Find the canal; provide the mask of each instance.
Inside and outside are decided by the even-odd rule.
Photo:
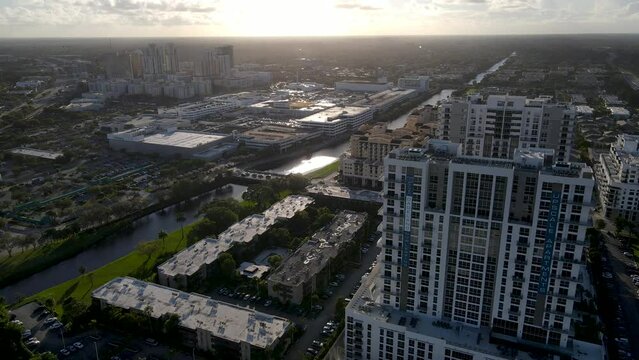
[[[348,151],[349,142],[348,140],[343,143],[314,152],[309,155],[296,158],[291,160],[286,163],[268,171],[280,174],[291,174],[293,173],[306,174],[323,167],[339,159],[341,155]],[[487,70],[475,76],[468,84],[475,84],[479,83],[488,75],[495,72],[505,64],[509,58],[517,54],[513,53],[492,66]],[[427,105],[435,106],[439,101],[447,100],[455,90],[453,89],[444,89],[416,107]],[[394,120],[388,123],[388,129],[396,129],[404,126],[408,117],[413,110],[411,110]]]
[[[182,212],[185,218],[184,225],[188,225],[198,219],[198,211],[201,205],[216,198],[226,198],[230,197],[240,200],[242,195],[246,190],[246,186],[232,184],[232,192],[222,195],[216,195],[213,191],[192,199],[184,204],[169,207],[136,220],[131,231],[120,234],[89,249],[73,257],[7,287],[0,289],[0,296],[4,297],[8,303],[12,303],[25,296],[29,296],[68,280],[75,278],[79,275],[78,270],[81,266],[90,271],[105,265],[133,251],[139,243],[155,239],[160,231],[172,232],[180,228],[181,224],[176,219],[176,213]]]

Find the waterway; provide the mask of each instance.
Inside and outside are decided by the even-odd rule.
[[[323,167],[338,160],[344,153],[348,151],[349,143],[350,142],[346,141],[337,145],[314,152],[309,155],[293,159],[284,164],[269,170],[268,171],[280,174],[291,174],[293,173],[306,174]],[[475,84],[479,83],[488,75],[495,72],[505,64],[509,58],[517,54],[513,52],[511,55],[503,59],[485,71],[475,76],[468,84]],[[435,106],[439,101],[447,100],[455,90],[453,89],[444,89],[416,107],[427,105]],[[387,124],[389,129],[396,129],[404,126],[408,117],[413,110],[411,110]]]
[[[132,230],[118,235],[102,242],[91,248],[86,250],[81,253],[7,287],[0,289],[0,295],[10,303],[17,301],[20,297],[32,295],[53,286],[78,276],[78,269],[82,266],[90,271],[105,265],[133,251],[139,243],[155,239],[160,231],[172,232],[180,228],[181,224],[176,219],[176,212],[182,212],[185,218],[184,225],[188,225],[199,218],[198,211],[201,205],[216,198],[226,198],[231,197],[239,200],[246,190],[245,186],[232,184],[233,192],[217,196],[213,191],[202,195],[182,204],[172,206],[146,216],[134,221]]]

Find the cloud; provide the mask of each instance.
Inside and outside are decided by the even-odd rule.
[[[53,25],[106,24],[121,25],[148,26],[156,25],[171,26],[206,24],[212,22],[211,15],[216,12],[216,8],[210,5],[211,1],[187,0],[177,0],[173,1],[157,0],[61,0],[53,1],[23,0],[17,5],[0,5],[0,25],[30,25],[34,24]]]
[[[360,4],[362,3],[351,1],[353,2],[349,2],[339,3],[334,6],[339,9],[356,10],[371,11],[375,11],[380,10],[383,8],[364,4]]]

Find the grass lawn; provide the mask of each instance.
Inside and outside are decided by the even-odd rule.
[[[313,179],[324,178],[334,173],[339,171],[339,164],[340,164],[339,160],[336,160],[336,161],[321,168],[311,172],[305,175],[304,176],[309,179]]]
[[[16,249],[13,251],[12,256],[6,256],[0,259],[0,283],[15,281],[47,268],[56,263],[72,256],[93,245],[105,237],[117,230],[117,224],[98,230],[81,234],[77,236],[72,236],[35,248],[37,249],[30,248],[23,251]]]
[[[152,251],[148,251],[148,255],[144,253],[138,248],[127,255],[116,260],[102,267],[50,288],[23,300],[21,304],[36,300],[43,301],[48,298],[53,298],[56,303],[56,311],[61,317],[62,313],[61,304],[65,298],[72,297],[81,302],[88,304],[91,302],[91,291],[118,276],[132,276],[140,278],[138,274],[153,273],[158,259],[166,255],[174,253],[184,248],[186,244],[186,235],[183,242],[181,236],[181,229],[177,230],[168,234],[162,246],[162,240],[158,239],[150,242]],[[191,229],[197,222],[184,226],[184,233],[188,234]]]

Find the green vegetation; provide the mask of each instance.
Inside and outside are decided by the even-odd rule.
[[[0,286],[2,286],[42,270],[54,264],[70,257],[88,248],[101,241],[105,238],[117,232],[125,229],[129,226],[129,222],[117,222],[97,229],[80,233],[74,233],[72,232],[64,237],[59,237],[59,240],[52,240],[48,244],[32,249],[23,249],[23,251],[18,253],[12,253],[0,260]]]
[[[36,300],[43,302],[52,301],[55,306],[55,310],[59,315],[64,316],[65,310],[63,305],[68,298],[72,298],[82,304],[91,304],[91,292],[96,288],[117,277],[124,276],[131,276],[146,280],[152,280],[155,276],[155,267],[173,254],[186,246],[181,237],[181,230],[179,229],[168,234],[164,240],[159,239],[140,244],[133,252],[104,266],[41,292],[25,299],[20,303],[25,303]],[[197,223],[183,227],[187,234]]]
[[[5,304],[0,302],[0,347],[3,353],[3,358],[19,360],[47,360],[56,359],[55,355],[50,353],[34,354],[29,351],[21,340],[23,330],[24,330],[23,326],[15,323],[12,323],[6,306]]]
[[[313,179],[324,178],[334,173],[339,171],[339,167],[340,163],[338,159],[337,161],[331,163],[321,168],[311,172],[305,175],[305,177],[309,179]]]

